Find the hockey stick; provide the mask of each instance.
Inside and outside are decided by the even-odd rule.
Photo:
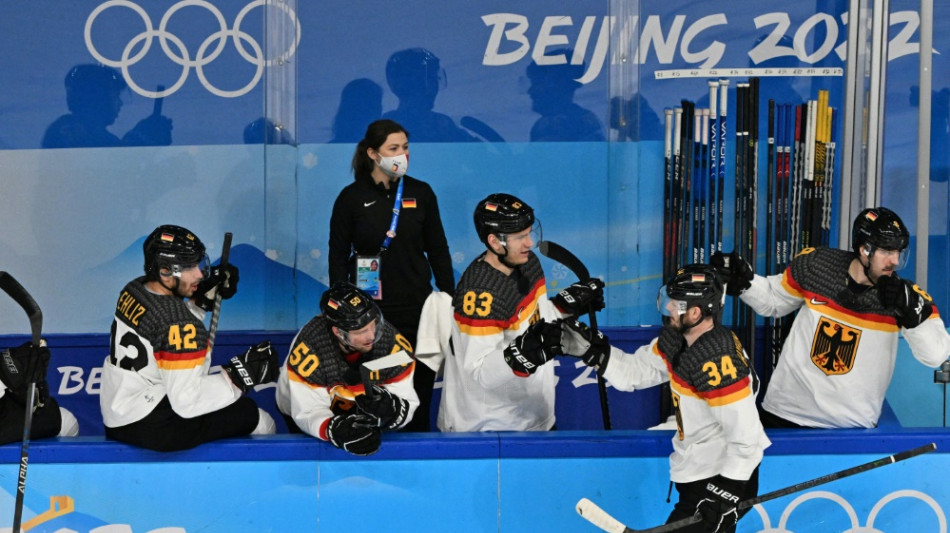
[[[538,245],[539,250],[543,255],[568,268],[581,281],[587,281],[590,277],[588,269],[575,255],[565,248],[551,241],[540,241]],[[611,426],[606,387],[606,383],[603,377],[597,372],[597,382],[600,399],[604,429],[610,430]],[[591,330],[597,330],[596,314],[592,306],[588,313]]]
[[[24,423],[23,435],[20,452],[20,460],[13,526],[11,531],[19,533],[21,522],[25,491],[25,486],[29,457],[29,451],[32,417],[36,387],[35,382],[31,381],[28,387]],[[33,346],[41,346],[42,312],[37,303],[21,284],[11,275],[6,272],[0,271],[0,288],[18,303],[26,313],[30,323]]]
[[[934,451],[936,447],[936,443],[930,443],[919,447],[863,464],[793,485],[753,498],[744,500],[738,504],[737,509],[743,510],[768,501],[833,481]],[[576,505],[576,512],[602,530],[612,533],[660,533],[674,531],[702,520],[699,514],[656,527],[640,530],[632,529],[624,525],[604,511],[598,506],[586,498],[582,498]]]
[[[218,324],[222,299],[220,288],[216,293],[212,315],[209,327],[207,356],[210,357],[213,350]],[[226,232],[225,235],[221,258],[219,266],[222,268],[227,267],[232,238],[233,236],[231,232]]]

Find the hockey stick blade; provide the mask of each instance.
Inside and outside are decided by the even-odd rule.
[[[590,278],[589,272],[585,265],[571,252],[559,244],[549,241],[542,241],[538,243],[538,248],[542,255],[550,259],[567,267],[579,280],[583,281]]]
[[[762,503],[846,477],[891,464],[934,451],[936,447],[936,443],[930,443],[925,445],[820,477],[770,492],[760,496],[744,500],[737,506],[739,510],[750,508],[758,504]],[[586,498],[582,498],[576,505],[577,513],[602,530],[611,533],[663,533],[678,530],[689,525],[697,523],[702,520],[698,514],[669,523],[647,529],[637,530],[624,525]]]
[[[632,530],[624,525],[587,498],[581,498],[576,505],[576,510],[578,514],[602,530],[611,533],[630,533]]]
[[[29,293],[13,276],[6,272],[0,270],[0,288],[14,300],[26,313],[30,323],[32,339],[34,345],[39,345],[41,335],[42,323],[42,312],[38,305]]]

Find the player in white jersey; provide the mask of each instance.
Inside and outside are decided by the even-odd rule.
[[[546,296],[545,277],[539,260],[532,250],[540,238],[533,209],[516,197],[506,194],[492,194],[478,204],[473,215],[476,231],[487,250],[473,261],[461,276],[453,297],[454,321],[451,337],[452,353],[446,355],[438,427],[444,432],[551,430],[555,424],[555,366],[545,364],[560,352],[560,327],[553,322],[567,314],[575,315],[588,309],[592,302],[598,309],[603,308],[603,283],[598,279],[583,280],[565,289],[549,300]]]
[[[580,357],[618,390],[629,391],[651,387],[669,381],[677,429],[670,458],[670,477],[680,496],[666,522],[672,522],[701,513],[703,521],[680,530],[688,533],[731,532],[744,512],[736,510],[739,502],[756,496],[758,489],[758,469],[764,450],[771,444],[764,431],[756,411],[753,372],[739,340],[719,319],[724,295],[722,282],[713,267],[696,263],[682,268],[659,290],[658,307],[665,323],[657,338],[630,354],[610,345],[604,335],[575,320],[562,320],[562,352]]]
[[[370,295],[348,282],[337,281],[321,296],[321,313],[309,321],[297,334],[278,378],[276,400],[291,432],[304,432],[355,455],[371,455],[379,449],[381,442],[381,431],[401,429],[410,421],[419,403],[413,383],[415,365],[410,342],[386,321]],[[405,351],[405,356],[388,366],[371,366],[374,362],[382,364],[389,355]]]
[[[46,376],[50,359],[50,352],[44,340],[37,346],[29,341],[17,347],[3,350],[0,354],[0,412],[0,445],[21,440],[24,433],[26,405],[29,399],[28,392],[30,383],[35,383],[34,404],[31,423],[30,439],[39,439],[60,436],[76,436],[79,431],[78,421],[70,411],[58,405],[57,400],[50,395]]]
[[[895,272],[903,266],[910,234],[898,215],[883,206],[863,210],[855,219],[852,229],[852,251],[821,247],[803,249],[782,273],[766,277],[754,275],[748,264],[736,254],[714,254],[712,261],[728,283],[730,294],[737,295],[760,315],[778,317],[798,311],[781,351],[780,357],[766,390],[761,416],[766,427],[873,428],[877,425],[896,361],[899,333],[903,334],[915,358],[927,366],[938,367],[950,354],[950,337],[931,297],[912,281],[899,278]]]
[[[268,341],[253,347],[221,366],[224,372],[210,373],[209,335],[202,321],[215,298],[215,291],[221,291],[222,298],[230,298],[237,290],[237,269],[233,265],[209,268],[204,245],[193,233],[179,226],[163,225],[155,229],[143,243],[146,275],[129,282],[120,293],[111,332],[110,351],[103,365],[100,401],[106,436],[130,444],[160,451],[187,449],[212,440],[243,435],[275,433],[274,420],[245,394],[256,385],[273,381],[277,378],[278,356]]]

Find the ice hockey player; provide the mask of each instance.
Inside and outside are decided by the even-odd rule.
[[[386,322],[375,302],[368,294],[349,282],[336,282],[322,295],[320,303],[321,314],[311,319],[296,335],[279,376],[276,395],[278,408],[284,416],[291,432],[302,432],[323,440],[354,455],[371,455],[380,449],[382,430],[396,430],[408,423],[419,403],[413,384],[414,361],[410,344],[393,326]],[[373,363],[395,354],[401,355],[397,364],[380,368],[372,367]],[[375,378],[368,378],[368,368],[375,370]]]
[[[783,346],[778,363],[766,388],[761,415],[765,427],[854,428],[872,428],[877,426],[896,361],[899,333],[903,333],[914,357],[927,366],[937,367],[950,356],[950,337],[930,295],[912,281],[898,277],[896,272],[904,265],[910,233],[897,214],[883,206],[861,210],[852,227],[852,251],[820,247],[803,249],[782,273],[766,277],[754,275],[748,263],[736,254],[714,254],[711,260],[726,281],[730,294],[737,295],[759,315],[779,317],[798,311]]]
[[[676,423],[670,466],[670,478],[680,496],[666,523],[701,514],[702,521],[679,530],[690,533],[733,532],[744,511],[737,510],[738,502],[757,496],[759,467],[764,451],[770,444],[757,414],[754,372],[737,337],[719,322],[725,289],[718,275],[710,265],[694,264],[683,267],[661,287],[657,302],[664,324],[658,337],[631,354],[609,345],[606,336],[575,320],[562,320],[562,352],[567,355],[579,356],[617,389],[628,391],[646,388],[669,381]]]
[[[551,430],[555,425],[555,366],[545,364],[560,352],[560,328],[554,321],[565,316],[575,316],[593,307],[603,309],[603,282],[595,278],[580,281],[562,290],[552,300],[547,298],[545,276],[539,259],[532,250],[540,240],[540,226],[530,205],[509,194],[491,194],[476,205],[474,223],[479,238],[487,249],[468,266],[457,285],[453,300],[455,322],[451,338],[454,354],[445,358],[443,391],[438,418],[438,428],[445,432]]]
[[[124,287],[118,298],[110,339],[110,352],[103,365],[100,404],[107,437],[130,444],[160,451],[188,449],[208,441],[244,435],[275,433],[274,420],[245,394],[257,385],[274,381],[277,376],[278,357],[275,350],[265,341],[232,358],[222,366],[223,372],[210,373],[209,337],[203,321],[206,311],[211,310],[217,290],[225,300],[237,291],[238,271],[234,265],[210,267],[204,245],[192,232],[180,226],[164,225],[156,228],[143,242],[145,276],[134,279]]]

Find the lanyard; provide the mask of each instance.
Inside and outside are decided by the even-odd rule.
[[[403,192],[403,186],[406,179],[400,179],[397,189],[396,195],[393,207],[393,214],[390,225],[385,238],[381,246],[381,251],[385,251],[390,244],[392,239],[396,236],[396,232],[395,232],[399,217]]]

